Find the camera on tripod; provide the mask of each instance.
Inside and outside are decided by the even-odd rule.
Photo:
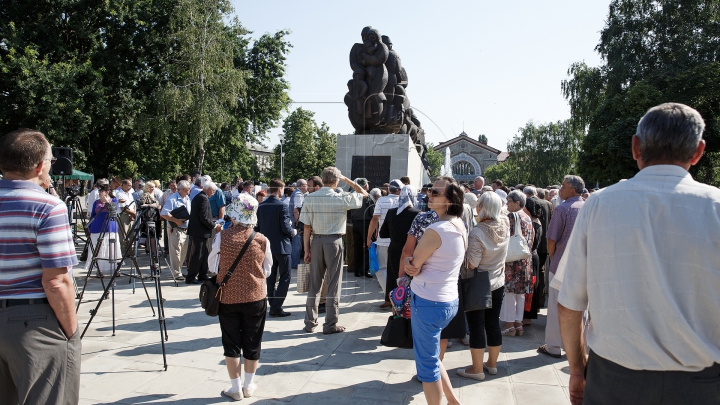
[[[80,190],[79,186],[75,184],[71,184],[73,185],[68,186],[65,188],[66,196],[72,198],[78,197]]]

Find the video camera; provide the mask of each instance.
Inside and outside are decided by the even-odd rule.
[[[65,188],[66,196],[69,197],[74,198],[78,196],[79,194],[80,189],[78,185],[73,184],[73,185],[68,186]]]

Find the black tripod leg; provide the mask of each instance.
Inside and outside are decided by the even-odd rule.
[[[144,278],[140,270],[140,268],[135,257],[133,257],[132,260],[134,265],[135,265],[138,276],[137,278],[139,278],[141,282],[150,306],[154,316],[156,315],[155,310],[148,292],[147,289],[146,285],[144,281]]]

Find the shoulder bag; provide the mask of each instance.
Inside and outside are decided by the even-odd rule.
[[[245,243],[234,262],[230,267],[223,279],[221,284],[218,285],[216,275],[204,281],[200,288],[199,299],[202,307],[207,315],[214,317],[218,315],[220,301],[222,297],[222,290],[232,275],[236,267],[252,241],[256,234],[254,230]]]
[[[508,250],[505,262],[508,263],[514,262],[520,260],[528,259],[531,255],[530,247],[528,245],[527,240],[523,236],[520,225],[521,218],[519,214],[513,213],[515,219],[514,234],[510,237],[508,245]]]
[[[489,273],[485,271],[478,271],[477,268],[471,270],[468,261],[465,255],[461,269],[461,277],[459,283],[460,299],[465,312],[487,309],[492,307],[492,294],[489,276]],[[459,226],[453,222],[463,236],[466,247],[466,254],[467,254],[468,241],[465,240],[465,234]],[[471,271],[474,277],[469,277]]]

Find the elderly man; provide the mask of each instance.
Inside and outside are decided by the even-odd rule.
[[[50,145],[43,134],[34,130],[23,129],[6,134],[0,141],[0,169],[5,177],[0,182],[0,212],[13,214],[0,216],[0,324],[0,404],[77,404],[79,400],[81,347],[75,310],[75,294],[70,268],[78,263],[64,203],[41,188],[48,178],[53,157]]]
[[[298,228],[298,224],[300,213],[303,203],[304,198],[307,192],[307,181],[303,179],[298,179],[296,183],[296,188],[291,195],[289,199],[289,214],[293,223],[293,228],[297,230],[297,234],[292,240],[291,267],[296,269],[301,260],[300,253],[303,242],[300,235],[300,231]]]
[[[161,213],[161,217],[167,221],[166,228],[170,230],[168,239],[170,266],[177,280],[186,280],[182,274],[181,269],[187,253],[188,244],[187,233],[188,223],[187,219],[176,218],[170,213],[174,210],[181,207],[185,207],[190,214],[191,206],[189,196],[191,186],[189,182],[185,180],[180,180],[177,184],[177,192],[172,194],[165,200]]]
[[[566,175],[559,191],[560,197],[565,201],[557,206],[549,223],[546,235],[547,241],[547,250],[549,257],[548,279],[547,284],[551,284],[558,267],[558,265],[564,254],[577,216],[584,204],[581,194],[585,186],[582,178],[574,175]],[[548,308],[545,335],[545,344],[538,348],[538,352],[554,358],[561,358],[562,341],[557,311],[558,290],[554,288],[549,288]]]
[[[600,405],[643,404],[717,404],[720,397],[720,294],[720,189],[694,181],[687,170],[701,159],[706,145],[702,135],[705,125],[698,111],[682,104],[668,103],[650,109],[640,121],[632,141],[631,151],[640,171],[632,178],[592,194],[579,214],[568,248],[569,254],[561,261],[558,279],[562,279],[558,305],[563,338],[570,368],[569,392],[572,404],[590,403]],[[590,351],[587,360],[581,340],[582,315],[587,308],[591,320],[584,336]]]
[[[207,242],[213,235],[213,230],[218,231],[221,229],[221,225],[214,223],[209,199],[216,193],[217,187],[210,177],[206,175],[201,177],[202,190],[191,201],[190,217],[188,223],[187,234],[190,240],[188,269],[188,273],[184,283],[189,284],[199,284],[208,278],[208,259],[209,251]]]
[[[474,187],[473,193],[477,196],[481,195],[483,192],[483,188],[485,184],[485,178],[481,176],[477,176],[474,180],[473,189]]]
[[[134,201],[135,200],[140,200],[144,192],[145,184],[145,182],[141,179],[135,181],[135,192],[132,193]]]
[[[165,206],[164,205],[169,196],[177,192],[177,184],[176,180],[171,180],[168,186],[169,188],[164,192],[162,194],[158,201],[161,206]],[[163,243],[166,256],[169,253],[169,232],[170,230],[167,221],[164,226],[163,239]]]
[[[367,192],[351,180],[342,175],[336,167],[326,167],[322,173],[323,187],[305,198],[299,220],[304,224],[304,235],[305,261],[311,264],[308,298],[306,304],[305,331],[312,333],[317,326],[318,296],[324,276],[327,269],[328,296],[327,313],[323,327],[323,333],[328,334],[344,332],[345,328],[337,325],[339,312],[340,287],[342,280],[342,266],[343,254],[342,235],[346,230],[345,224],[348,210],[360,208]],[[334,191],[340,181],[347,183],[354,189],[355,193],[343,192],[338,194]],[[310,236],[312,231],[314,236],[311,247]]]

